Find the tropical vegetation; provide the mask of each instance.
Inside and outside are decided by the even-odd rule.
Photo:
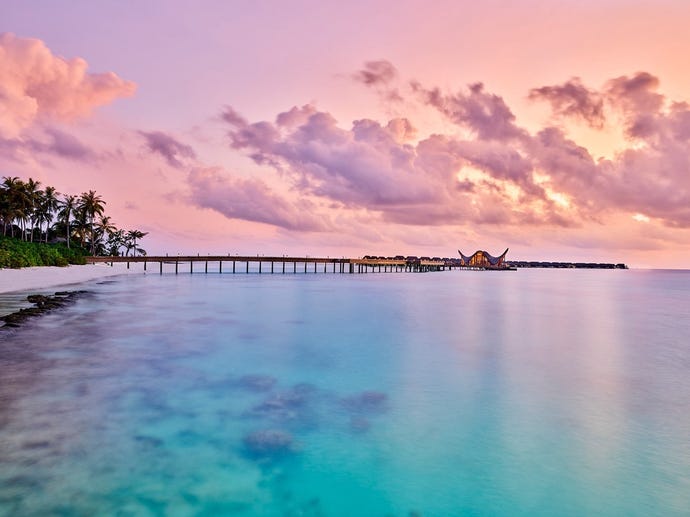
[[[53,186],[42,187],[41,182],[30,178],[26,181],[7,175],[0,184],[0,225],[2,238],[0,242],[0,267],[22,267],[28,265],[65,265],[69,263],[82,263],[86,255],[130,256],[146,255],[146,251],[140,247],[140,241],[148,233],[137,230],[118,229],[105,213],[106,201],[92,189],[79,195],[59,194]]]
[[[36,242],[26,242],[16,238],[6,237],[0,234],[0,268],[17,268],[35,266],[65,266],[69,264],[84,264],[87,251],[77,246],[68,249],[64,243],[49,244]]]

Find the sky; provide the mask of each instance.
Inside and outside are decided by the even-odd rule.
[[[690,70],[688,66],[690,2],[665,0],[382,1],[70,1],[4,0],[0,5],[0,176],[31,177],[71,195],[94,189],[106,202],[106,210],[118,227],[149,232],[142,244],[149,254],[181,253],[319,256],[406,255],[451,256],[483,249],[496,256],[509,246],[508,259],[628,263],[632,267],[687,268],[690,250]]]

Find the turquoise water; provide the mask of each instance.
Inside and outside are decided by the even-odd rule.
[[[273,275],[141,275],[86,285],[91,293],[66,310],[40,318],[21,330],[0,335],[0,515],[41,515],[438,516],[490,515],[495,516],[678,516],[690,514],[690,271],[523,270],[505,273],[475,272]]]

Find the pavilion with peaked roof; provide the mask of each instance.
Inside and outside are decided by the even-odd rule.
[[[505,257],[508,251],[508,247],[500,256],[496,257],[493,256],[487,252],[482,250],[477,251],[470,256],[465,256],[459,249],[458,251],[461,257],[461,265],[469,267],[486,268],[496,269],[503,268],[507,268],[508,266],[505,262]]]

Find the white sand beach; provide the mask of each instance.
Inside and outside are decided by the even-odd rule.
[[[79,283],[91,280],[125,274],[141,274],[142,272],[140,268],[127,269],[125,264],[116,264],[112,267],[104,264],[90,264],[77,266],[73,265],[65,267],[33,267],[17,269],[0,269],[0,293],[22,292]]]

